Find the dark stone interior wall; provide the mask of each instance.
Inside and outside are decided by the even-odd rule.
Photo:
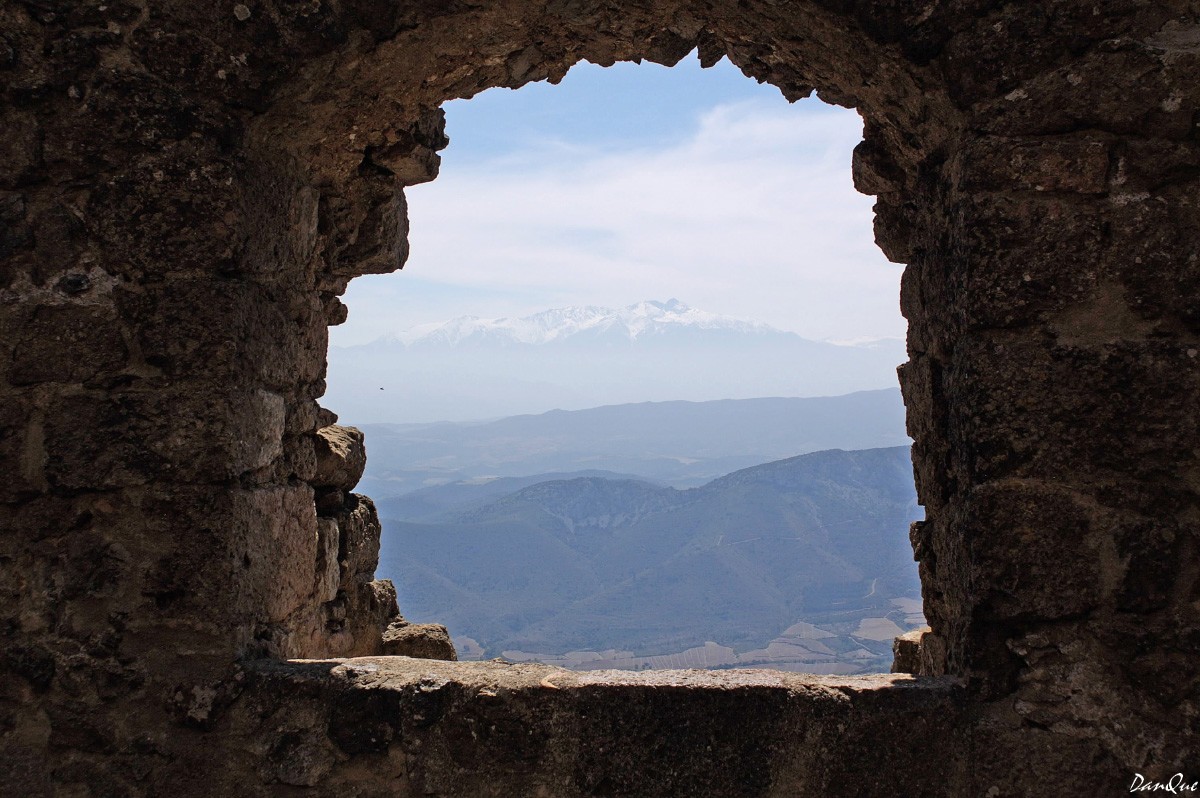
[[[855,155],[855,184],[877,198],[876,240],[891,259],[907,264],[900,303],[910,322],[910,361],[902,370],[918,487],[929,520],[912,529],[932,632],[922,647],[925,672],[966,677],[974,737],[945,768],[973,774],[974,785],[1020,795],[1032,784],[1113,785],[1133,774],[1199,773],[1200,627],[1197,389],[1200,384],[1200,218],[1196,206],[1200,172],[1200,8],[1183,0],[1006,4],[992,0],[808,0],[804,2],[387,2],[383,0],[162,0],[0,0],[0,453],[7,477],[0,486],[0,781],[31,795],[76,788],[99,794],[155,794],[210,768],[214,735],[246,682],[235,662],[248,658],[377,653],[395,596],[372,578],[370,502],[318,476],[332,415],[320,408],[328,327],[346,318],[338,297],[354,275],[398,269],[407,253],[403,187],[433,178],[444,137],[438,104],[492,87],[560,77],[579,59],[675,61],[697,46],[706,63],[723,55],[793,99],[810,92],[861,110],[867,132]],[[365,541],[365,556],[343,567],[352,531]]]

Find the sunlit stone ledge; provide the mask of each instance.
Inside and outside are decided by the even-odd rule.
[[[761,670],[700,671],[696,670],[570,672],[543,665],[497,662],[452,662],[394,657],[250,663],[246,690],[232,708],[230,719],[242,739],[258,740],[263,785],[309,786],[332,792],[352,788],[364,772],[394,795],[516,796],[629,795],[955,795],[953,777],[928,758],[929,750],[951,751],[964,744],[957,732],[963,703],[960,682],[898,674],[832,677]]]

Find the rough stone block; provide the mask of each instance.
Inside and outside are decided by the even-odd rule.
[[[15,397],[7,397],[0,401],[0,459],[7,467],[6,477],[0,485],[0,499],[11,501],[24,496],[33,496],[47,487],[44,475],[45,455],[42,445],[42,426],[32,404]]]
[[[27,206],[24,196],[19,192],[0,191],[0,258],[8,261],[8,267],[0,272],[0,289],[9,288],[20,272],[16,255],[32,243],[32,233],[27,218]]]
[[[0,128],[6,132],[0,139],[0,162],[6,166],[0,173],[0,188],[11,188],[21,184],[37,166],[41,159],[41,132],[35,115],[29,111],[7,106],[0,113]]]
[[[1130,313],[1158,323],[1159,335],[1164,335],[1177,323],[1190,333],[1192,348],[1200,335],[1200,304],[1195,299],[1200,293],[1200,254],[1193,242],[1200,238],[1200,216],[1196,212],[1196,180],[1178,180],[1192,171],[1184,169],[1172,174],[1178,183],[1155,192],[1137,191],[1116,196],[1112,199],[1120,211],[1109,214],[1110,247],[1114,256],[1108,264],[1108,273],[1121,285]]]
[[[995,620],[1034,616],[1047,619],[1067,617],[1095,610],[1106,596],[1107,586],[1120,578],[1106,517],[1085,497],[1055,485],[1024,483],[989,483],[975,488],[967,499],[956,508],[955,530],[962,530],[965,557],[958,561],[970,573],[971,597],[978,606],[975,611]],[[940,561],[952,562],[957,558],[939,556],[957,543],[943,540],[935,544]],[[963,580],[967,573],[957,573],[951,578]]]
[[[974,190],[1007,191],[1068,192],[1084,194],[1101,194],[1107,190],[1110,145],[1106,141],[1081,138],[1070,139],[1018,138],[984,138],[974,143],[970,149],[963,187]]]
[[[230,714],[233,727],[260,741],[262,782],[316,781],[330,794],[346,791],[366,766],[390,794],[488,797],[523,795],[762,796],[894,795],[898,793],[944,798],[980,792],[959,773],[930,763],[927,752],[939,750],[943,761],[956,755],[962,740],[961,686],[953,679],[917,679],[904,675],[836,678],[762,671],[568,672],[541,665],[443,662],[402,657],[253,664],[245,692]]]
[[[332,488],[346,492],[351,491],[360,480],[366,464],[366,453],[363,433],[356,428],[336,425],[331,425],[317,431],[315,447],[317,460],[316,472],[311,482],[316,488]]]
[[[346,619],[345,627],[352,640],[352,646],[345,656],[365,656],[379,653],[382,645],[382,635],[391,622],[399,616],[396,591],[390,580],[374,580],[347,588]]]
[[[156,434],[154,428],[158,421],[154,397],[133,396],[109,399],[75,395],[53,401],[47,410],[44,425],[47,479],[53,486],[70,489],[122,487],[141,484],[171,474],[173,469],[169,459],[154,448],[154,440],[166,441],[166,434]]]
[[[335,599],[340,585],[340,565],[338,559],[339,541],[340,537],[337,521],[326,518],[317,518],[317,561],[316,565],[317,579],[315,593],[318,603],[328,602]]]
[[[128,354],[123,335],[112,311],[106,308],[83,305],[61,305],[38,307],[14,346],[10,378],[15,385],[24,385],[44,382],[89,383],[107,377],[111,380],[125,365]]]
[[[1012,328],[1036,322],[1087,299],[1103,276],[1098,268],[1078,269],[1079,262],[1098,263],[1107,245],[1110,232],[1097,203],[1082,201],[1077,197],[1058,194],[1040,194],[1036,196],[1012,195],[968,199],[962,204],[973,252],[971,266],[948,278],[933,278],[939,286],[922,285],[926,296],[935,289],[958,308],[961,330]]]
[[[341,580],[344,585],[366,582],[372,579],[378,563],[380,539],[380,525],[374,504],[368,497],[358,494],[348,494],[343,511],[336,517],[341,531],[341,547],[340,552],[342,572]]]
[[[304,340],[319,334],[309,329],[312,325],[298,325],[288,316],[286,304],[268,288],[249,280],[210,279],[176,279],[140,291],[120,290],[115,293],[119,311],[129,322],[145,363],[169,379],[192,379],[201,374],[214,381],[227,380],[274,389],[291,388],[297,379],[316,379],[323,364],[324,328],[320,328],[321,342]],[[196,313],[198,306],[207,309],[203,316]]]
[[[894,639],[893,644],[894,659],[891,668],[891,673],[902,673],[916,675],[920,673],[920,649],[921,637],[929,628],[914,630]]]
[[[1188,408],[1200,389],[1200,361],[1183,346],[1147,334],[1143,341],[1133,337],[1141,322],[1121,303],[1098,302],[1072,317],[1062,316],[1042,339],[1005,331],[961,338],[941,388],[950,404],[949,426],[961,444],[957,478],[974,482],[1014,478],[1048,480],[1090,491],[1103,479],[1123,483],[1127,501],[1143,496],[1136,482],[1156,483],[1158,496],[1144,508],[1148,513],[1168,490],[1188,490],[1181,472],[1195,460],[1200,443],[1200,421]]]
[[[278,500],[279,505],[262,514],[269,522],[261,543],[263,548],[259,554],[270,574],[262,581],[265,588],[265,614],[270,621],[282,623],[299,610],[315,607],[317,600],[315,596],[313,575],[319,559],[317,527],[315,509],[307,492],[287,491],[277,498],[270,494],[261,494],[259,501],[273,505]]]
[[[446,627],[438,624],[413,624],[401,619],[390,623],[382,636],[382,654],[404,656],[418,658],[457,661],[457,655]]]
[[[47,458],[46,474],[51,483],[64,488],[117,487],[141,484],[156,480],[184,482],[223,480],[270,465],[282,452],[285,407],[283,397],[264,391],[236,392],[222,386],[204,383],[181,383],[154,394],[129,392],[105,398],[74,394],[52,401],[46,412],[44,441]]]
[[[142,500],[127,511],[145,516],[141,534],[156,543],[157,561],[150,564],[145,592],[149,597],[161,596],[161,608],[187,614],[207,607],[213,614],[210,621],[231,625],[282,622],[303,605],[317,606],[313,595],[318,556],[318,527],[310,489],[304,486],[251,489],[183,488]],[[204,521],[208,534],[182,538],[171,535],[173,524]],[[173,502],[183,509],[171,510]]]

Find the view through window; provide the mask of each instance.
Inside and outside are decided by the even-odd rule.
[[[893,637],[922,624],[919,582],[905,530],[922,512],[916,501],[895,367],[905,359],[897,267],[872,244],[871,198],[853,192],[850,151],[862,136],[859,116],[812,99],[789,105],[774,88],[749,81],[726,61],[702,71],[693,56],[671,70],[654,65],[576,66],[559,86],[534,84],[515,92],[501,89],[446,105],[450,143],[437,181],[409,190],[412,256],[404,273],[355,279],[347,293],[350,321],[332,331],[327,406],[367,432],[368,467],[360,488],[375,499],[384,525],[379,576],[393,579],[408,620],[446,623],[462,657],[549,661],[567,668],[766,667],[820,673],[887,671]]]

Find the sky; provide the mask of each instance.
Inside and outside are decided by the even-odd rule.
[[[559,85],[533,84],[519,90],[495,89],[445,105],[449,140],[436,181],[408,189],[411,258],[402,272],[356,278],[346,293],[350,321],[330,331],[333,345],[352,346],[418,325],[465,315],[484,317],[522,316],[550,308],[576,305],[627,306],[643,300],[676,298],[695,308],[769,324],[813,339],[843,342],[905,335],[898,306],[900,265],[888,263],[872,239],[872,198],[853,191],[850,153],[862,136],[859,115],[812,98],[789,105],[776,88],[749,80],[727,61],[702,71],[694,54],[672,69],[653,64],[576,65]]]

